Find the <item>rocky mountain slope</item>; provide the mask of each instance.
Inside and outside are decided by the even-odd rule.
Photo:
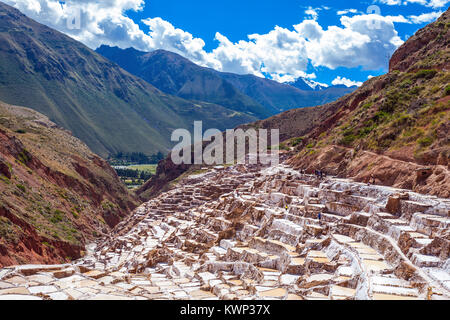
[[[289,149],[289,164],[309,171],[320,170],[342,177],[351,177],[355,180],[409,189],[419,192],[446,197],[450,197],[450,176],[449,171],[450,143],[449,139],[450,77],[449,68],[450,18],[448,10],[438,20],[419,31],[394,53],[390,63],[390,71],[385,75],[368,80],[354,92],[343,97],[335,102],[312,108],[293,109],[242,127],[249,128],[279,129],[283,149]],[[137,192],[146,199],[157,194],[157,190],[188,170],[195,170],[199,168],[184,166],[174,166],[169,158],[160,163],[156,176]]]
[[[307,107],[312,106],[316,106],[333,101],[349,93],[354,91],[354,88],[331,88],[320,91],[301,90],[290,85],[286,84],[281,84],[275,81],[265,79],[251,75],[246,75],[242,76],[228,73],[223,73],[222,77],[231,83],[241,91],[263,105],[273,108],[280,112],[295,108]]]
[[[64,130],[58,127],[46,117],[31,109],[13,106],[0,102],[0,266],[28,263],[59,263],[80,257],[86,243],[101,235],[106,233],[132,211],[137,204],[136,200],[119,180],[114,170],[103,160],[89,150],[87,146]]]
[[[296,167],[311,170],[319,169],[343,177],[354,177],[356,180],[394,186],[446,197],[450,196],[450,178],[448,169],[450,153],[449,137],[450,79],[449,66],[450,18],[448,10],[438,20],[419,31],[394,53],[390,63],[390,70],[388,74],[371,79],[353,93],[346,96],[333,103],[309,110],[293,110],[256,123],[259,127],[278,128],[285,145],[292,148],[290,163]],[[311,124],[306,126],[300,119],[305,116],[306,111]]]
[[[218,128],[222,130],[244,123],[259,119],[253,114],[240,112],[214,104],[188,101],[162,92],[143,80],[132,75],[75,40],[28,18],[17,10],[0,2],[0,100],[16,105],[26,106],[46,115],[57,124],[69,130],[89,146],[93,151],[102,156],[123,152],[143,152],[149,155],[159,151],[166,152],[171,145],[170,136],[173,129],[180,128],[191,129],[194,120],[203,120],[205,127]]]
[[[251,75],[241,75],[219,72],[215,70],[198,66],[187,59],[177,54],[162,50],[158,50],[148,53],[139,51],[132,48],[122,49],[117,47],[101,46],[96,51],[131,73],[142,78],[164,92],[184,98],[216,103],[240,112],[250,112],[261,119],[289,109],[320,105],[334,100],[352,91],[356,88],[336,87],[324,88],[319,92],[315,92],[311,88],[304,90],[285,84]]]
[[[355,92],[333,103],[324,106],[315,126],[305,135],[291,133],[289,144],[297,149],[290,162],[298,168],[319,169],[342,176],[348,176],[367,182],[372,176],[372,181],[378,184],[390,185],[445,197],[450,197],[450,177],[449,173],[450,145],[449,134],[450,84],[450,12],[446,11],[438,20],[419,31],[395,52],[390,62],[390,70],[388,74],[369,80]],[[279,116],[280,121],[274,123],[273,118],[271,126],[279,126],[282,130],[293,125],[289,118]]]
[[[149,53],[143,52],[130,48],[123,50],[117,47],[111,47],[103,45],[96,50],[96,52],[116,63],[129,72],[143,79],[165,93],[175,95],[184,99],[203,101],[218,104],[239,112],[246,112],[254,115],[259,119],[264,119],[275,113],[275,110],[269,110],[241,92],[228,82],[217,75],[214,70],[209,69],[198,66],[187,59],[177,54],[163,50],[158,50]]]

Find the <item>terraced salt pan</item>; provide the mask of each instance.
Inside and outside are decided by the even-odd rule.
[[[418,290],[414,288],[409,288],[393,286],[375,285],[373,285],[372,288],[373,292],[376,293],[387,294],[403,296],[417,297],[419,294]]]
[[[382,261],[367,260],[363,260],[362,263],[366,270],[370,272],[370,271],[375,272],[379,272],[385,270],[391,269],[391,268],[386,262]]]
[[[32,300],[44,300],[41,298],[36,296],[28,295],[8,294],[10,295],[0,295],[0,300],[21,300],[19,301],[27,300],[25,301]]]
[[[91,249],[88,256],[72,265],[82,266],[83,270],[75,268],[66,274],[59,265],[57,272],[63,276],[57,280],[51,270],[47,272],[24,270],[35,274],[26,276],[19,271],[3,282],[12,269],[0,270],[0,297],[17,295],[32,296],[27,287],[55,287],[59,291],[47,290],[46,299],[282,299],[397,299],[424,298],[427,292],[417,292],[410,282],[393,276],[395,265],[390,265],[382,254],[365,243],[373,243],[371,225],[364,226],[364,214],[354,213],[360,225],[356,226],[347,219],[323,212],[327,201],[336,200],[359,207],[366,206],[366,218],[383,220],[397,235],[408,233],[414,240],[414,247],[406,256],[395,246],[387,249],[388,255],[397,255],[407,263],[413,252],[419,252],[417,246],[430,244],[431,238],[404,219],[382,212],[388,196],[400,190],[355,183],[349,180],[329,178],[319,184],[313,176],[301,174],[283,166],[269,168],[260,176],[261,169],[242,166],[238,170],[233,167],[219,169],[189,180],[189,184],[180,186],[141,206],[126,223],[123,234],[113,236]],[[423,280],[417,272],[413,278],[433,287],[433,299],[447,297],[445,288],[448,277],[450,262],[439,261],[439,267],[426,270],[432,280],[439,277],[440,281]],[[243,225],[235,235],[227,232],[237,217],[245,219]],[[425,208],[429,203],[422,203],[419,198],[411,197],[410,207]],[[217,199],[209,199],[210,187],[224,191]],[[436,225],[442,218],[438,216],[427,216],[425,223]],[[148,259],[150,251],[164,256],[156,256],[156,263]],[[316,216],[318,212],[324,213],[320,226]],[[283,201],[290,201],[289,213],[285,210]],[[305,196],[314,204],[304,207]],[[415,256],[416,262],[423,263],[424,259]],[[417,226],[422,226],[417,215]],[[442,200],[429,198],[428,202]]]
[[[356,290],[351,288],[344,287],[335,285],[332,285],[330,291],[330,295],[332,299],[341,299],[352,298],[355,296]]]
[[[376,285],[380,285],[396,287],[411,287],[411,285],[406,281],[395,277],[381,276],[373,276],[372,279],[372,283]]]

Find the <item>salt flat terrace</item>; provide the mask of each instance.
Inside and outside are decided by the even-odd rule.
[[[30,265],[9,267],[0,270],[0,299],[254,299],[342,300],[365,299],[450,299],[450,200],[387,187],[356,183],[350,180],[327,177],[321,180],[311,175],[300,174],[286,166],[266,167],[237,165],[230,167],[217,167],[201,174],[184,178],[171,190],[140,206],[131,217],[118,225],[108,238],[97,244],[89,246],[87,255],[71,264],[47,266]]]

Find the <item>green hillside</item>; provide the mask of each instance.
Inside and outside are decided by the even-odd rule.
[[[0,99],[11,104],[25,106],[36,110],[46,115],[57,124],[69,130],[88,145],[92,150],[102,156],[123,152],[141,152],[152,154],[159,151],[167,152],[171,145],[170,135],[174,128],[192,128],[194,120],[204,120],[204,127],[214,127],[222,130],[257,119],[254,115],[242,113],[214,104],[189,101],[165,94],[146,82],[132,75],[75,40],[28,18],[15,9],[0,2]]]

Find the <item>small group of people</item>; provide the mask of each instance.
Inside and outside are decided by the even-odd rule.
[[[323,171],[318,170],[314,170],[314,174],[319,178],[322,179],[325,177],[326,177],[326,173]],[[305,169],[301,169],[299,170],[300,174],[307,174],[307,170]]]
[[[327,174],[323,171],[318,170],[314,170],[314,174],[320,179],[323,179],[326,175]]]

